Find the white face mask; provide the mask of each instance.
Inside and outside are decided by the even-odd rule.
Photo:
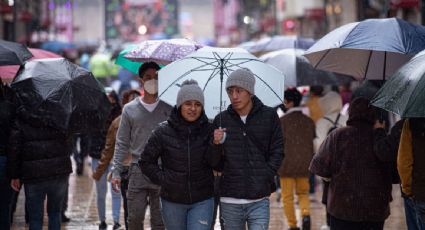
[[[158,80],[149,80],[144,83],[144,90],[148,93],[152,95],[157,94],[158,90]]]

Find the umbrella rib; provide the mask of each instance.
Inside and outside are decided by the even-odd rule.
[[[217,76],[218,72],[218,69],[214,69],[214,70],[210,76],[209,77],[203,88],[203,90],[204,92],[209,82],[216,76]]]
[[[283,101],[283,99],[279,97],[279,95],[272,89],[274,88],[271,88],[269,84],[257,75],[255,73],[254,76],[255,76],[269,88],[275,95],[279,100]]]
[[[373,52],[373,50],[370,50],[370,53],[368,59],[367,65],[365,71],[364,77],[363,80],[366,80],[368,70],[370,62],[371,57]]]
[[[319,62],[315,65],[314,64],[314,68],[317,68],[324,58],[330,51],[332,49],[328,49],[324,55],[320,58]]]

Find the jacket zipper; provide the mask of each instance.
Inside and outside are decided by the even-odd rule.
[[[192,203],[191,188],[191,184],[190,180],[191,176],[190,163],[190,142],[191,130],[192,129],[188,128],[188,139],[187,143],[188,151],[188,181],[189,195],[190,203]]]

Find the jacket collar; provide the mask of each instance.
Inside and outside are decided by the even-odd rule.
[[[251,110],[248,115],[248,117],[249,117],[261,110],[261,109],[264,105],[261,101],[257,96],[253,95],[251,99],[252,99],[253,106]],[[235,116],[239,116],[239,114],[233,109],[231,104],[230,104],[227,109],[227,110],[231,115]]]

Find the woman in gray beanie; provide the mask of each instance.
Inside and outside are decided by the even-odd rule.
[[[155,183],[161,186],[161,210],[166,230],[182,230],[191,229],[196,230],[210,230],[213,219],[214,200],[213,195],[213,171],[211,165],[216,165],[219,159],[214,159],[208,154],[209,136],[213,131],[213,126],[209,122],[204,111],[204,98],[203,91],[193,79],[183,82],[177,97],[176,105],[168,120],[162,123],[151,135],[142,154],[139,163],[143,172]],[[159,158],[163,161],[161,167],[158,163]]]

